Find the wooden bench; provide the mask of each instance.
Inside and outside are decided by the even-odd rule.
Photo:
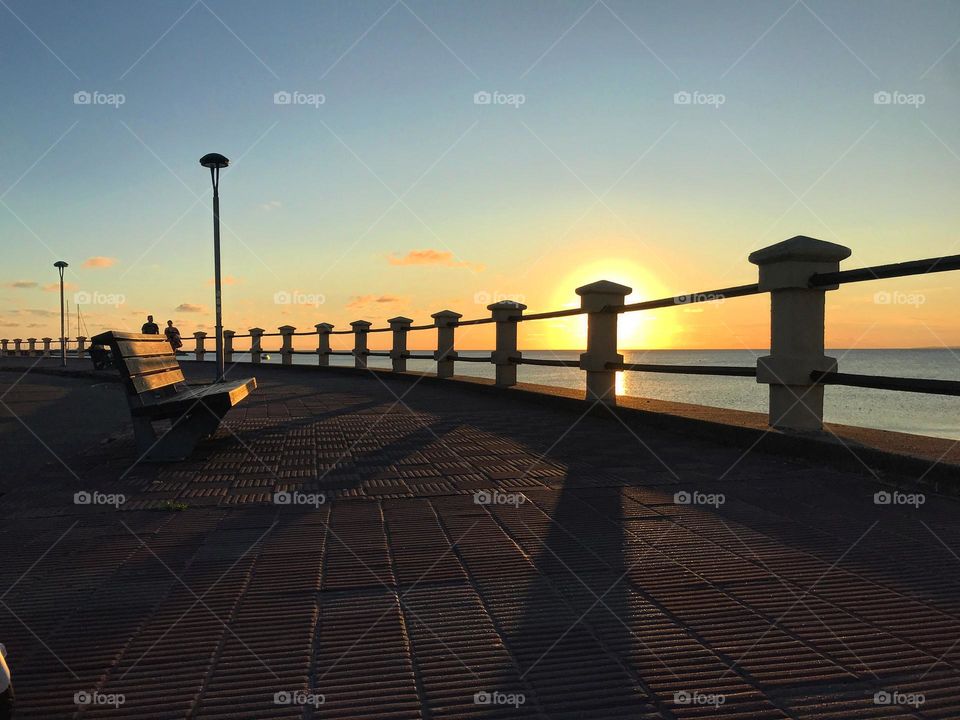
[[[171,346],[164,336],[108,331],[93,337],[92,343],[110,348],[114,365],[119,371],[126,388],[137,447],[143,459],[154,461],[172,461],[187,458],[199,441],[214,434],[227,411],[245,398],[256,386],[255,377],[201,386],[187,386],[182,371]],[[153,422],[169,419],[171,426],[159,433],[154,429]]]

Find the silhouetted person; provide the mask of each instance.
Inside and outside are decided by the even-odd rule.
[[[155,323],[152,315],[147,315],[147,322],[142,325],[141,334],[148,334],[159,335],[159,326]]]
[[[164,333],[174,352],[176,352],[183,345],[179,329],[173,325],[172,320],[167,320],[167,326],[164,330]]]

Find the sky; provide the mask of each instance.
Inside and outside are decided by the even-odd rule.
[[[802,234],[851,247],[847,268],[959,253],[960,146],[960,3],[825,0],[508,2],[171,0],[163,2],[1,0],[0,19],[0,338],[58,336],[57,261],[67,260],[66,295],[74,314],[79,303],[87,335],[106,329],[138,330],[146,314],[174,322],[185,336],[213,329],[212,187],[199,156],[218,151],[232,160],[221,176],[224,327],[240,332],[330,322],[340,329],[361,318],[380,326],[400,314],[423,324],[444,308],[478,319],[496,299],[516,299],[538,312],[577,306],[576,287],[603,278],[629,285],[635,301],[756,282],[750,251]],[[838,348],[960,346],[958,275],[942,274],[856,284],[828,294],[827,345]],[[619,343],[626,348],[765,348],[769,331],[768,298],[761,296],[622,316]],[[523,323],[520,347],[566,349],[584,346],[584,318]],[[458,329],[462,349],[492,347],[492,326]],[[414,349],[432,348],[436,335],[422,331],[409,337]],[[383,332],[370,337],[374,350],[390,340]]]

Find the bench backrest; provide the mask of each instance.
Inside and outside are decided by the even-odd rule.
[[[177,393],[175,385],[185,382],[184,377],[171,345],[163,335],[152,335],[115,331],[107,331],[92,338],[92,343],[109,346],[113,355],[115,365],[120,373],[131,399],[136,398],[143,404]]]

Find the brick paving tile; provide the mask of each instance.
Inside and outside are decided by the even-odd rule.
[[[0,541],[7,550],[0,576],[0,640],[6,644],[16,684],[19,718],[459,719],[506,718],[632,720],[647,718],[946,719],[960,716],[960,501],[930,493],[921,506],[875,505],[876,477],[764,454],[662,429],[653,420],[628,429],[615,420],[466,390],[454,384],[378,381],[372,377],[265,367],[257,371],[260,387],[186,463],[138,465],[130,431],[38,467],[32,477],[0,478]],[[76,504],[79,491],[124,495],[116,504]]]

